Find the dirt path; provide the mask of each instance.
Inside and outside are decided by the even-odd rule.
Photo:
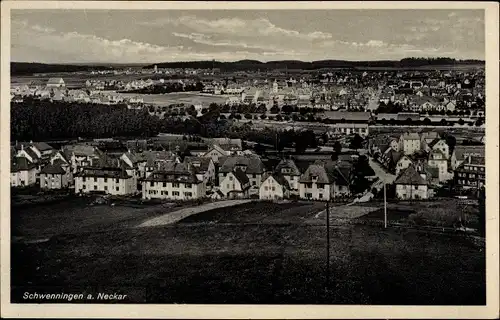
[[[211,203],[204,204],[200,206],[182,209],[159,216],[146,221],[139,225],[138,227],[148,227],[166,225],[174,223],[194,214],[196,214],[219,208],[234,206],[250,202],[253,200],[246,199],[244,200],[230,200]]]

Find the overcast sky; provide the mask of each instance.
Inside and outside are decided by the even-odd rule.
[[[175,61],[208,60],[232,61],[244,59],[254,59],[263,61],[289,59],[308,61],[327,59],[371,60],[399,59],[407,57],[432,57],[443,56],[461,59],[484,59],[484,10],[285,10],[258,11],[254,10],[198,10],[194,11],[154,10],[12,10],[11,21],[11,61],[58,63],[106,62],[121,63],[145,63]]]

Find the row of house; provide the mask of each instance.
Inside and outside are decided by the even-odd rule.
[[[197,156],[186,156],[183,160],[176,153],[157,151],[127,152],[118,157],[111,157],[97,148],[89,145],[69,145],[56,150],[43,143],[20,144],[14,151],[11,163],[11,187],[20,187],[34,185],[38,182],[41,189],[54,189],[73,188],[76,194],[98,192],[114,195],[128,195],[140,193],[144,199],[167,199],[182,200],[208,197],[219,198],[244,198],[279,199],[288,198],[293,195],[305,199],[328,200],[336,196],[349,196],[349,164],[339,164],[332,161],[312,163],[304,172],[300,171],[292,159],[285,159],[272,168],[267,168],[259,156],[241,148],[241,139],[214,139],[212,148]]]

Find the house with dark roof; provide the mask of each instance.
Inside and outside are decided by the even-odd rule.
[[[65,170],[60,164],[48,164],[41,169],[40,174],[40,189],[60,189],[67,188],[70,183],[70,177],[69,179],[70,172]]]
[[[220,181],[220,185],[219,190],[225,197],[230,199],[239,198],[246,198],[250,196],[250,191],[249,193],[251,187],[250,180],[245,172],[244,173],[245,168],[240,167],[236,167],[233,171],[228,172]]]
[[[204,182],[197,177],[196,171],[190,163],[184,163],[171,162],[162,164],[159,168],[155,170],[147,177],[142,180],[142,199],[162,199],[183,200],[198,199],[206,196],[206,191]]]
[[[456,145],[452,153],[451,157],[451,166],[453,170],[454,170],[460,166],[460,164],[467,160],[467,158],[471,156],[476,157],[485,157],[485,145],[476,146],[472,146]]]
[[[189,164],[195,172],[198,179],[203,181],[206,188],[211,187],[215,184],[216,176],[216,170],[214,162],[211,158],[199,157],[191,156],[187,156],[184,158],[184,162]]]
[[[244,156],[234,156],[224,157],[220,159],[220,165],[218,177],[219,179],[219,185],[222,186],[221,183],[229,173],[239,169],[248,177],[251,188],[250,189],[250,195],[256,195],[259,193],[259,189],[262,182],[262,176],[265,171],[264,165],[259,156],[255,155],[246,155]]]
[[[54,151],[54,148],[52,147],[48,144],[44,142],[35,142],[31,144],[31,149],[36,153],[39,158],[46,159],[50,157]]]
[[[262,183],[259,190],[259,199],[270,200],[287,199],[290,195],[290,186],[288,180],[282,175],[278,173],[272,174],[264,174]]]
[[[62,148],[62,153],[64,154],[64,158],[69,160],[73,174],[85,167],[91,166],[95,162],[99,161],[99,158],[103,157],[104,153],[100,150],[97,147],[83,144],[77,144],[73,145],[67,145]]]
[[[394,183],[396,187],[396,196],[400,199],[406,200],[409,199],[428,199],[430,196],[428,185],[429,185],[428,178],[425,172],[418,172],[416,166],[412,164],[399,175],[396,179]]]
[[[75,193],[86,193],[99,192],[114,195],[126,195],[135,194],[137,190],[137,186],[134,178],[127,173],[125,169],[113,167],[112,168],[106,167],[101,168],[85,167],[74,174]]]
[[[350,194],[349,185],[349,167],[342,167],[331,161],[316,161],[315,163],[310,165],[307,169],[301,176],[299,182],[299,197],[303,199],[314,200],[328,201],[336,197],[348,196]]]
[[[11,170],[10,179],[12,187],[22,187],[36,184],[36,173],[37,175],[36,165],[24,157],[15,157],[11,159]]]
[[[35,152],[31,146],[31,144],[25,143],[19,143],[19,148],[17,152],[16,157],[20,157],[28,159],[30,162],[35,164],[40,162],[41,160],[40,156]]]
[[[298,194],[299,188],[299,181],[301,173],[298,167],[295,162],[291,159],[283,159],[277,164],[275,168],[274,173],[284,177],[288,182],[289,187],[291,194]]]

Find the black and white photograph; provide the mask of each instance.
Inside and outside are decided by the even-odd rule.
[[[222,2],[211,10],[198,6],[163,8],[161,2],[127,8],[127,3],[66,7],[63,2],[19,8],[9,0],[2,4],[2,26],[10,26],[2,35],[2,221],[2,269],[9,273],[2,280],[2,304],[44,306],[67,304],[89,313],[98,305],[145,308],[151,305],[232,305],[263,311],[263,306],[400,306],[479,307],[470,317],[498,317],[498,272],[498,242],[498,217],[498,37],[498,11],[492,29],[486,29],[488,10],[499,11],[496,3],[465,7],[443,5],[439,8],[339,8],[331,7],[291,8],[254,3],[252,8]],[[487,55],[488,43],[497,45],[494,53]],[[481,313],[493,302],[496,312]],[[492,67],[497,78],[486,77]],[[408,311],[403,317],[419,316]]]

